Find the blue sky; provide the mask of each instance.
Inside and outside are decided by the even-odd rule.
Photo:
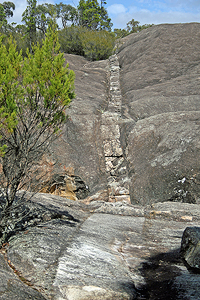
[[[106,8],[110,17],[111,17],[113,24],[113,28],[125,28],[127,23],[132,19],[134,19],[140,22],[140,24],[150,24],[173,23],[200,22],[200,0],[158,0],[160,1],[152,0],[136,0],[134,1],[130,0],[126,1],[118,0],[107,0]],[[26,7],[26,0],[9,0],[15,3],[16,7],[13,18],[10,18],[10,22],[15,22],[20,23],[22,14]],[[46,2],[51,3],[57,3],[61,2],[75,6],[79,3],[79,0],[63,0],[59,1],[57,0],[51,0],[47,1],[43,0],[39,0],[38,3],[41,4]],[[0,4],[7,0],[2,1],[0,0]]]
[[[152,0],[140,0],[134,1],[130,0],[128,1],[124,1],[108,0],[107,9],[112,20],[114,24],[113,28],[124,28],[127,22],[133,18],[138,21],[142,24],[150,24],[173,23],[198,22],[200,22],[200,0],[163,0],[158,1]]]

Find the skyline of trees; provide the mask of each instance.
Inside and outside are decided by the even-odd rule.
[[[16,46],[18,51],[22,50],[23,56],[26,56],[26,49],[28,48],[31,53],[33,50],[34,44],[39,43],[41,44],[44,38],[50,23],[53,22],[57,27],[59,34],[58,34],[62,52],[70,53],[78,55],[81,55],[90,60],[98,60],[105,59],[112,55],[115,44],[115,40],[122,38],[132,33],[136,33],[151,26],[150,24],[140,26],[138,21],[132,20],[127,23],[126,29],[116,29],[112,30],[113,25],[105,7],[107,3],[105,0],[80,0],[76,8],[69,4],[64,4],[61,2],[56,4],[46,3],[37,5],[37,0],[27,0],[27,6],[22,15],[22,23],[18,24],[14,23],[8,23],[8,18],[12,16],[15,8],[14,4],[11,2],[3,2],[0,6],[0,32],[4,34],[3,42],[7,43],[8,38],[11,34],[16,42]]]
[[[57,22],[59,29],[62,29],[72,25],[75,26],[81,26],[89,28],[93,30],[106,30],[111,31],[111,30],[113,26],[111,19],[108,15],[106,7],[107,2],[104,0],[99,1],[95,0],[80,0],[77,6],[73,6],[69,4],[65,4],[62,2],[56,4],[46,3],[37,5],[37,0],[27,0],[27,6],[25,10],[22,15],[21,23],[9,23],[10,25],[18,27],[23,25],[26,21],[28,9],[27,10],[28,6],[34,7],[34,14],[36,29],[42,31],[44,35],[51,19],[54,18]],[[15,5],[13,2],[3,2],[0,6],[0,24],[4,20],[8,24],[8,19],[14,15]],[[126,28],[114,28],[112,31],[116,32],[120,30],[130,32],[130,23],[133,21],[138,23],[138,28],[142,30],[142,29],[150,26],[150,24],[139,25],[141,23],[133,19],[129,21],[128,20]]]

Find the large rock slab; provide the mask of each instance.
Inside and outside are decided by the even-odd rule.
[[[132,202],[144,204],[161,201],[176,201],[192,203],[199,203],[200,199],[199,182],[200,178],[199,169],[199,164],[200,150],[199,146],[200,136],[200,112],[185,112],[177,113],[161,114],[138,121],[131,131],[128,133],[127,158],[129,164],[130,172],[132,172],[131,183],[131,190]]]
[[[200,167],[198,158],[200,154],[200,111],[199,90],[200,58],[199,54],[200,42],[199,34],[200,30],[200,24],[196,23],[189,24],[159,25],[128,36],[122,40],[117,54],[104,61],[90,62],[82,57],[69,54],[65,54],[66,61],[75,72],[76,76],[75,86],[76,96],[67,111],[69,117],[61,136],[51,147],[51,155],[44,157],[41,166],[48,174],[46,179],[51,185],[42,191],[51,190],[56,194],[73,199],[83,199],[88,197],[87,202],[97,199],[107,201],[125,201],[144,205],[156,202],[171,201],[194,203],[200,203]],[[61,186],[55,182],[51,184],[55,174],[59,178],[66,178]],[[77,186],[76,178],[80,178]]]
[[[40,294],[42,293],[40,293],[33,288],[29,287],[28,285],[23,283],[23,277],[19,278],[14,274],[13,269],[9,267],[3,255],[1,253],[0,255],[0,278],[1,276],[0,285],[0,299],[5,300],[7,299],[12,300],[18,299],[21,300],[27,299],[36,300],[45,300],[45,297]]]
[[[24,230],[11,237],[9,243],[8,258],[15,269],[23,274],[27,281],[46,296],[46,291],[49,298],[52,294],[52,286],[55,275],[57,271],[57,262],[61,254],[66,248],[70,240],[76,233],[79,227],[82,223],[89,215],[89,210],[85,211],[85,205],[74,201],[53,195],[43,194],[37,194],[32,199],[33,204],[41,205],[43,209],[45,208],[48,216],[48,211],[53,211],[57,214],[57,218],[52,219],[47,217],[43,222],[39,222],[36,226],[27,226]]]
[[[103,190],[107,187],[107,183],[103,148],[102,143],[100,126],[101,124],[101,111],[108,96],[107,90],[108,88],[107,77],[108,65],[107,61],[91,62],[88,61],[82,57],[70,54],[65,54],[66,63],[69,63],[69,67],[75,71],[76,78],[75,81],[75,87],[76,99],[74,99],[67,110],[69,117],[62,134],[58,140],[52,145],[52,149],[50,159],[55,165],[53,172],[59,174],[74,174],[80,176],[84,182],[89,188],[92,193],[98,190]]]
[[[152,27],[137,34],[133,34],[125,38],[118,54],[120,69],[120,81],[122,93],[122,100],[123,116],[128,122],[122,129],[122,140],[125,151],[131,182],[130,191],[132,203],[146,204],[159,201],[176,201],[194,203],[199,203],[200,195],[199,185],[200,179],[199,166],[200,146],[200,116],[199,83],[200,61],[199,53],[200,41],[200,24],[196,23],[189,24],[161,25]]]
[[[126,204],[126,202],[106,203],[99,201],[93,202],[87,205],[56,196],[38,194],[32,199],[33,203],[41,204],[48,209],[59,210],[61,217],[41,223],[34,227],[29,227],[24,231],[10,238],[6,256],[9,264],[15,272],[18,281],[21,278],[39,292],[41,297],[47,299],[72,300],[129,299],[149,299],[154,300],[165,299],[166,294],[170,296],[166,299],[185,299],[186,295],[193,295],[196,300],[200,297],[199,274],[192,273],[186,267],[181,257],[180,252],[182,236],[186,227],[200,227],[200,216],[199,205],[195,204],[166,202],[147,206]],[[0,276],[5,277],[5,265]],[[197,285],[194,292],[194,281]],[[4,286],[8,280],[4,279]]]
[[[112,249],[112,241],[115,239],[124,240],[124,231],[130,224],[131,219],[127,218],[122,220],[120,216],[94,214],[87,219],[81,227],[79,232],[59,260],[58,268],[54,284],[58,288],[62,295],[62,298],[57,299],[67,299],[68,295],[70,297],[72,290],[79,288],[85,290],[91,286],[96,287],[98,294],[93,296],[91,288],[90,295],[91,299],[112,299],[116,298],[123,299],[135,299],[136,293],[133,280],[130,273],[126,267],[115,249]],[[74,299],[87,299],[81,296],[74,296]]]

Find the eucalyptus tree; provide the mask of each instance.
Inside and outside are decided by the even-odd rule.
[[[11,26],[8,24],[7,19],[13,16],[13,12],[15,9],[15,4],[12,2],[2,2],[4,3],[0,4],[0,31],[4,33],[8,33],[6,32],[9,31]]]
[[[105,9],[105,5],[108,3],[104,0],[101,0],[100,8],[101,22],[100,29],[111,31],[111,27],[114,25],[111,23],[111,18],[109,18],[107,10]]]
[[[35,42],[36,44],[36,12],[37,0],[27,0],[27,3],[28,5],[25,11],[23,12],[22,17],[22,21],[25,23],[28,37],[29,39],[29,49],[32,53],[33,45]]]
[[[58,5],[57,3],[56,6],[57,18],[61,18],[61,20],[63,28],[66,28],[68,24],[69,25],[73,25],[74,26],[78,24],[78,13],[77,9],[69,4],[63,4],[61,1]]]
[[[3,6],[4,11],[6,18],[12,17],[13,16],[13,12],[15,9],[15,4],[13,2],[7,1],[9,2],[3,2],[3,4],[0,4],[1,5]]]
[[[96,0],[80,0],[78,5],[77,8],[78,12],[79,24],[77,25],[81,26],[86,27],[92,30],[100,30],[102,29],[110,31],[112,26],[111,20],[108,16],[107,12],[104,6],[106,3],[106,1],[101,1],[101,6],[100,6],[98,1]]]

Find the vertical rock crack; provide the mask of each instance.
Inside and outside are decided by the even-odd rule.
[[[108,183],[108,187],[109,201],[115,202],[124,200],[125,201],[130,202],[129,187],[127,172],[126,161],[125,162],[123,151],[120,140],[120,128],[119,124],[122,118],[121,113],[122,98],[119,79],[119,62],[116,54],[109,57],[109,94],[108,101],[107,110],[102,113],[101,133],[102,133],[104,155],[105,159],[106,169]]]

